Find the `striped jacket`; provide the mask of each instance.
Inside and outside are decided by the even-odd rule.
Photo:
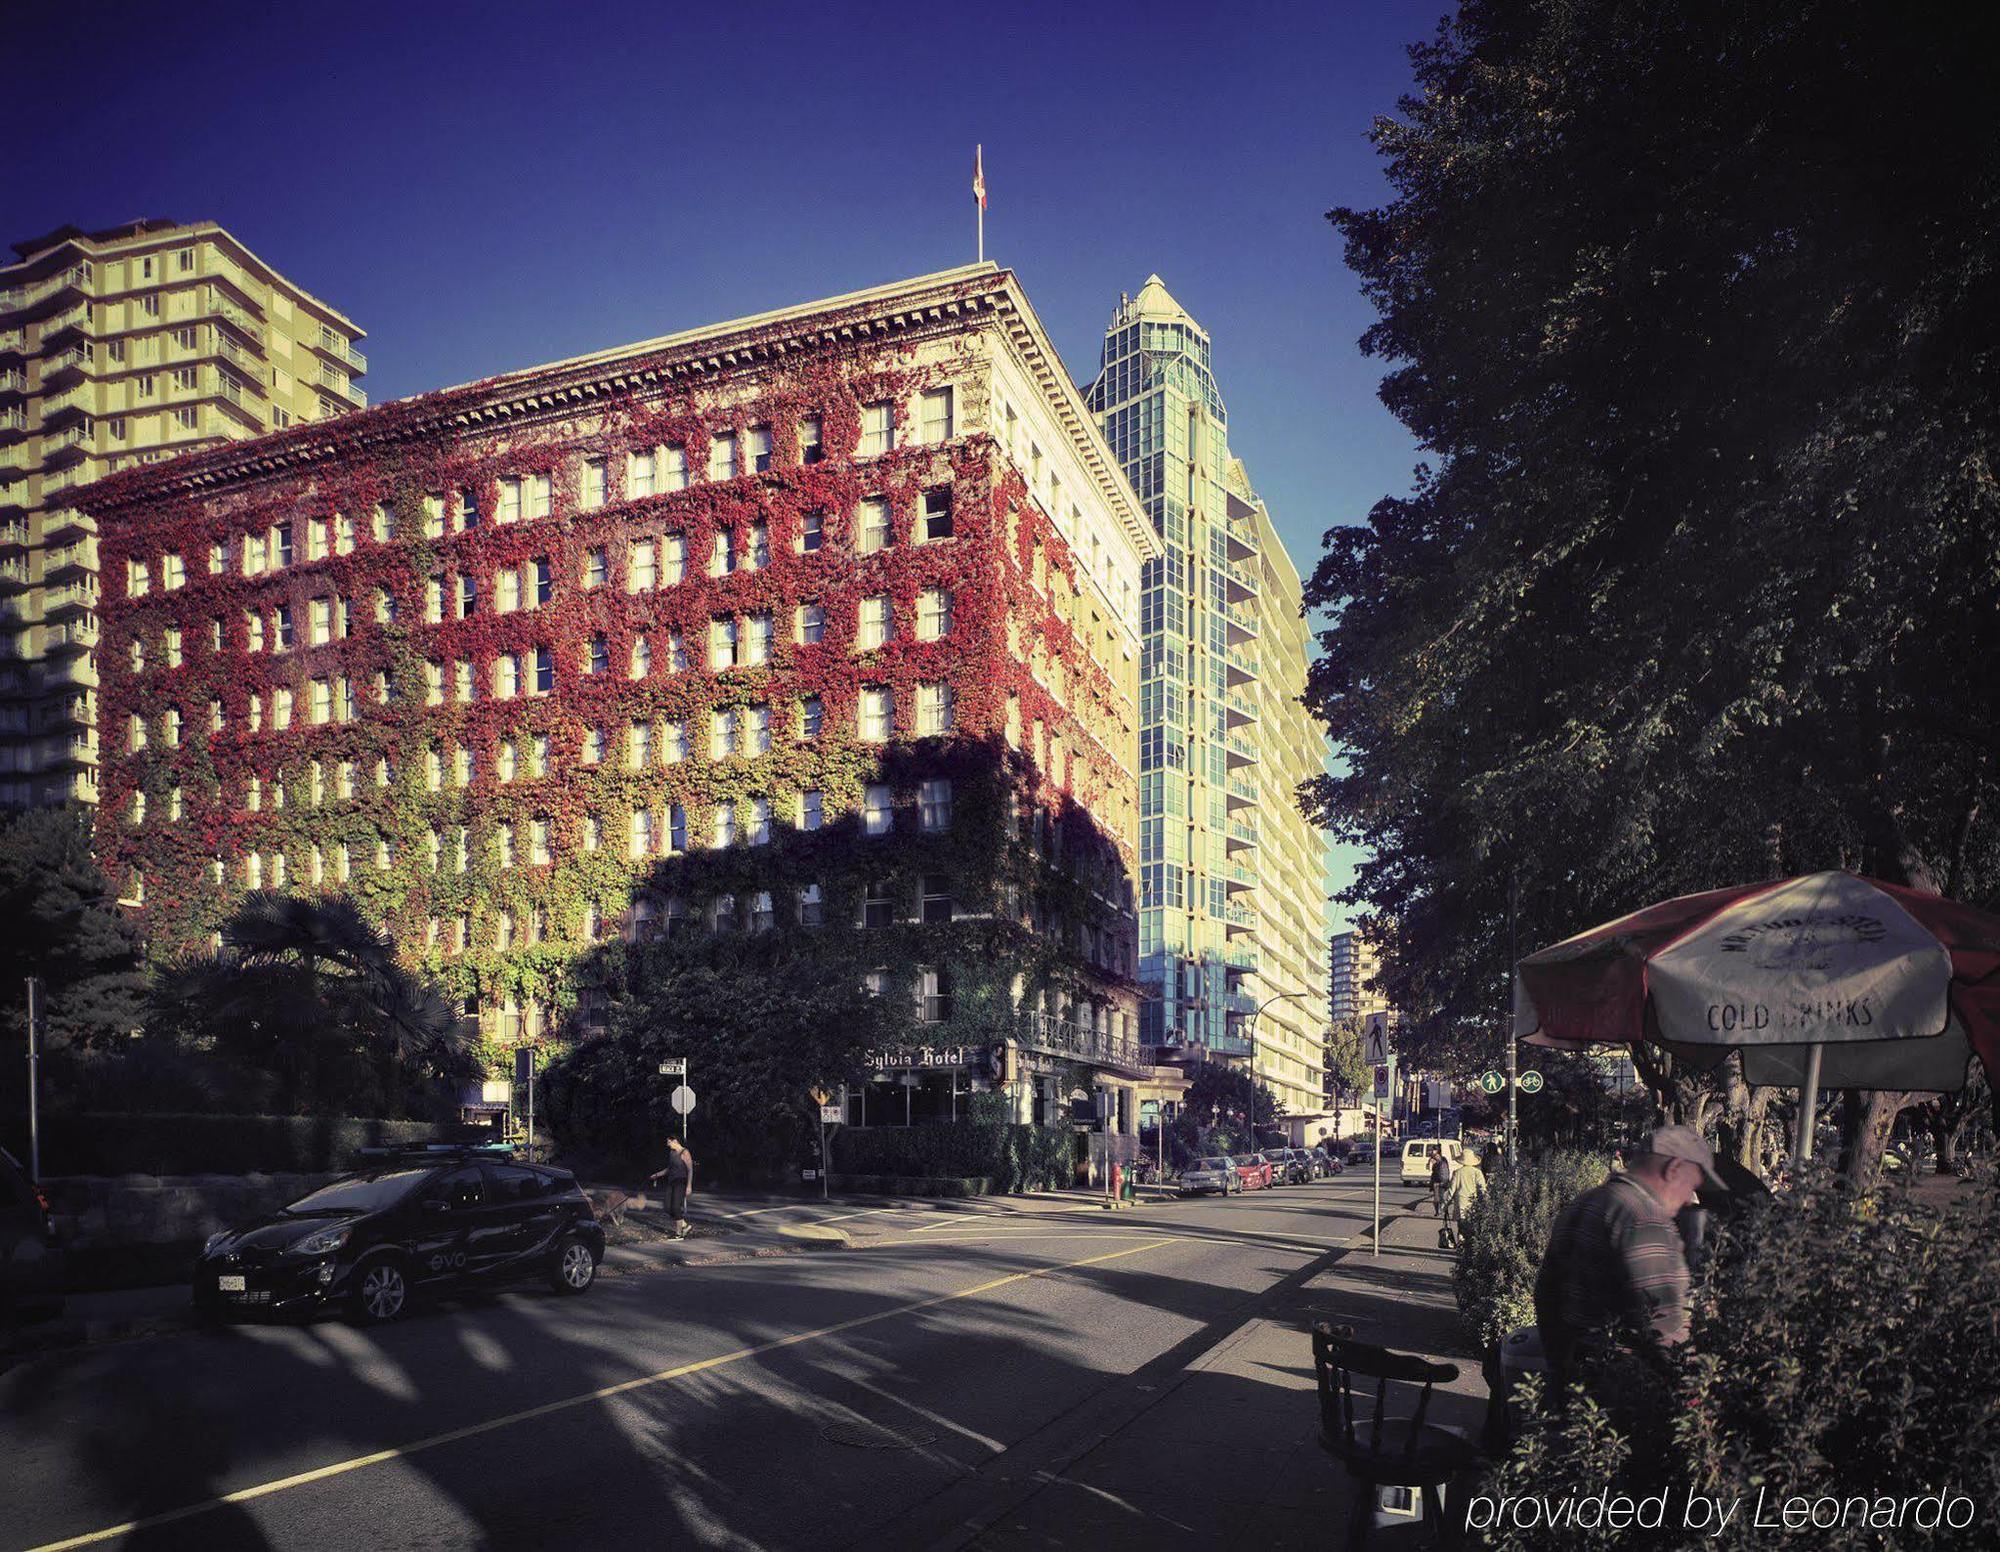
[[[1612,1338],[1621,1327],[1651,1332],[1665,1343],[1678,1342],[1687,1336],[1690,1277],[1681,1233],[1661,1203],[1637,1180],[1617,1174],[1611,1180],[1582,1194],[1557,1216],[1536,1284],[1535,1307],[1545,1354],[1558,1370],[1567,1366],[1581,1344]]]

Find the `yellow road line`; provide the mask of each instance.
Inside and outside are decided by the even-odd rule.
[[[957,1292],[936,1296],[664,1370],[430,1436],[402,1446],[385,1449],[221,1495],[200,1502],[33,1548],[29,1552],[60,1552],[101,1543],[139,1531],[185,1520],[223,1506],[245,1503],[578,1407],[693,1375],[907,1314],[987,1293],[1009,1285],[1138,1254],[1176,1242],[1169,1237],[1068,1263],[1003,1276]]]

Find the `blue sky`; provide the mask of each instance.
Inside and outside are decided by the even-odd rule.
[[[218,219],[269,261],[366,328],[371,399],[387,398],[964,262],[973,256],[972,149],[985,144],[988,256],[1015,269],[1073,373],[1087,382],[1116,298],[1155,272],[1211,333],[1232,436],[1303,574],[1310,572],[1328,526],[1359,521],[1380,494],[1406,489],[1417,451],[1374,396],[1380,370],[1354,344],[1369,318],[1322,213],[1332,205],[1377,203],[1386,190],[1366,132],[1409,82],[1405,45],[1432,32],[1445,0],[1343,0],[1315,5],[1092,4],[906,8],[866,5],[425,4],[302,5],[87,3],[20,7],[10,20],[14,122],[32,149],[0,164],[0,240],[151,215]]]

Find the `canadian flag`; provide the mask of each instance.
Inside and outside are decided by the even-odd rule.
[[[987,193],[983,170],[983,145],[978,145],[975,154],[975,169],[972,182],[972,190],[977,204],[982,211],[987,207]]]

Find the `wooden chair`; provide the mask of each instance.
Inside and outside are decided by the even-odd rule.
[[[1313,1327],[1312,1344],[1321,1416],[1321,1446],[1344,1463],[1355,1486],[1346,1544],[1350,1552],[1365,1547],[1383,1485],[1420,1489],[1427,1517],[1444,1545],[1457,1545],[1457,1526],[1445,1513],[1439,1489],[1449,1478],[1478,1460],[1476,1445],[1460,1433],[1427,1421],[1433,1385],[1456,1380],[1458,1368],[1354,1341],[1351,1328],[1321,1323]],[[1413,1412],[1391,1407],[1389,1390],[1398,1385],[1418,1388]],[[1360,1413],[1356,1404],[1357,1380],[1373,1382],[1372,1398],[1366,1384],[1360,1385]]]

